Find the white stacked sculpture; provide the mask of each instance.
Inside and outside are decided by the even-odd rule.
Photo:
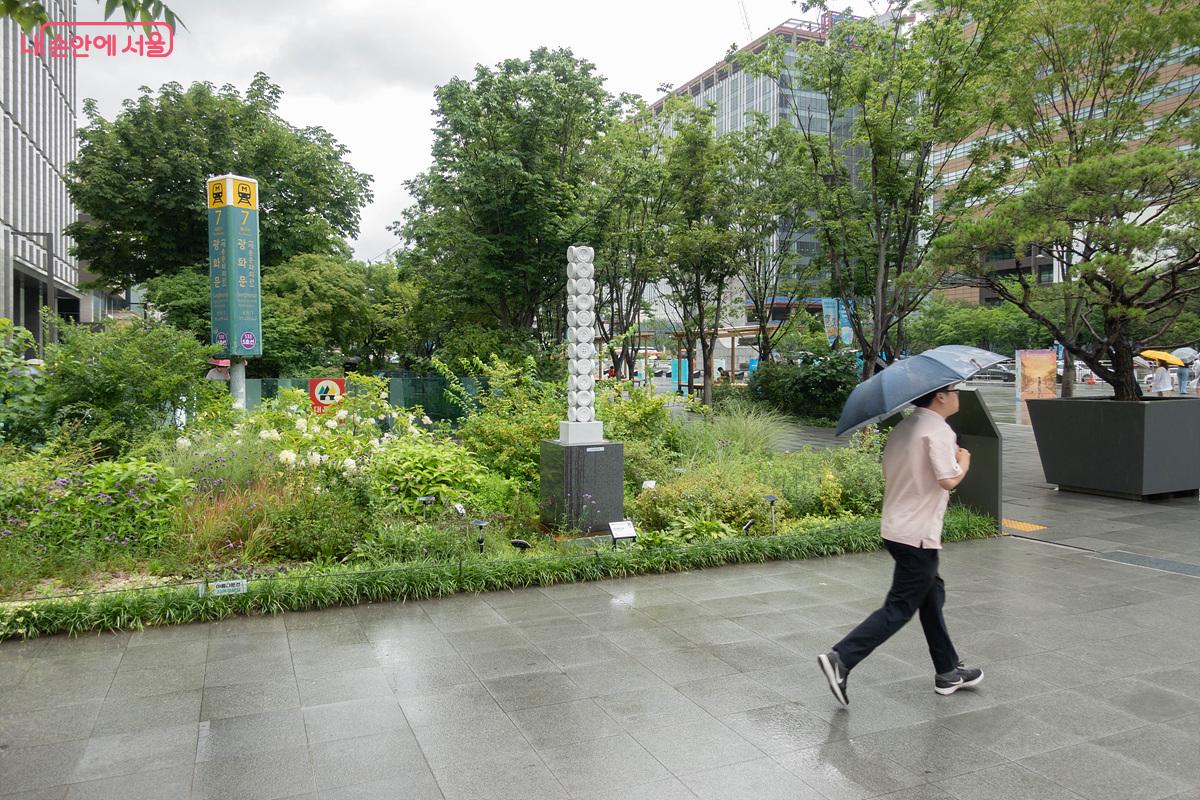
[[[568,247],[567,284],[567,348],[569,383],[567,421],[560,423],[559,441],[564,444],[603,442],[603,424],[595,419],[594,368],[595,311],[593,249],[586,246]]]

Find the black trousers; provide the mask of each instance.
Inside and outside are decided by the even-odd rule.
[[[945,595],[944,583],[938,575],[938,550],[918,548],[884,539],[885,546],[895,561],[893,580],[883,606],[869,616],[834,647],[847,670],[852,669],[875,649],[903,627],[918,612],[935,670],[939,674],[949,672],[956,668],[958,657],[948,633],[943,614]]]

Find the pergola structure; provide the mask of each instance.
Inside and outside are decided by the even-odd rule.
[[[748,336],[757,336],[760,330],[759,325],[732,326],[720,327],[717,331],[717,341],[728,337],[730,350],[730,374],[731,380],[736,368],[737,341],[739,337]],[[670,334],[681,344],[676,349],[676,359],[680,361],[682,357],[690,356],[683,345],[686,339],[686,334],[682,331],[674,331]],[[676,378],[677,392],[681,389],[683,383],[677,370]],[[768,333],[777,329],[780,323],[774,323],[767,326]],[[689,372],[691,369],[691,361],[689,357]]]

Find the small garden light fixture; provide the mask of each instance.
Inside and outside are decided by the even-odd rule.
[[[478,548],[478,552],[482,554],[484,550],[484,528],[490,523],[486,520],[480,519],[474,519],[469,523],[477,529],[478,537],[477,542]]]
[[[424,517],[426,522],[428,522],[430,506],[437,500],[436,495],[427,495],[423,496],[420,496],[416,499],[424,505]]]
[[[776,533],[775,526],[775,513],[774,509],[777,498],[775,495],[768,495],[763,498],[770,504],[770,513],[771,533],[773,537]]]
[[[510,545],[519,550],[522,554],[531,547],[530,543],[528,541],[521,539],[515,539],[510,541]]]
[[[755,523],[755,520],[752,518],[742,526],[741,530],[743,534],[748,534],[750,530]]]

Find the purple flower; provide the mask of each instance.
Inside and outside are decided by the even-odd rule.
[[[390,485],[388,489],[392,492],[397,492],[399,488],[397,485]]]

